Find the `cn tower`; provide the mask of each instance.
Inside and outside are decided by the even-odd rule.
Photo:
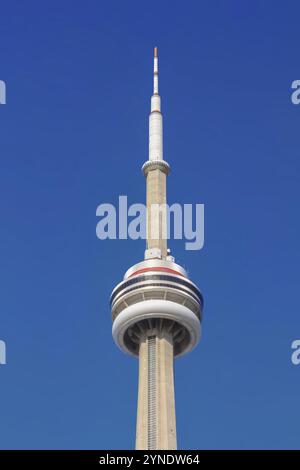
[[[149,450],[169,450],[177,448],[173,365],[174,359],[191,351],[197,344],[200,338],[203,298],[198,288],[189,278],[184,268],[177,264],[167,247],[167,232],[166,181],[171,166],[163,159],[163,120],[161,110],[161,100],[158,88],[158,51],[154,48],[154,61],[153,94],[151,98],[151,110],[149,118],[149,160],[144,163],[142,170],[146,180],[147,220],[147,239],[144,260],[130,267],[125,274],[122,282],[115,287],[111,295],[112,331],[114,340],[121,350],[139,359],[139,375],[136,438],[136,449]]]

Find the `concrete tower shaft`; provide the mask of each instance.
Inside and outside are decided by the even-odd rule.
[[[136,449],[147,449],[151,450],[160,449],[177,449],[176,434],[175,405],[173,368],[173,337],[166,327],[151,330],[148,330],[141,340],[139,350],[139,379],[137,420],[136,439]]]

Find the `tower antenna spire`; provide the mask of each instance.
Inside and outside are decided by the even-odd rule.
[[[153,95],[158,94],[158,48],[156,47],[154,47],[154,69],[153,86]]]

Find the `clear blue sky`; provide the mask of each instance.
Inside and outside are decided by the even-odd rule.
[[[101,241],[96,238],[96,207],[103,202],[117,203],[119,194],[127,194],[130,203],[144,201],[145,184],[139,168],[147,158],[149,98],[151,93],[152,47],[158,45],[160,57],[160,89],[163,101],[166,158],[173,170],[168,181],[169,202],[205,203],[205,247],[200,252],[184,251],[184,241],[171,242],[177,261],[185,266],[206,297],[202,342],[192,354],[176,361],[176,393],[179,448],[300,448],[300,366],[291,365],[291,342],[300,337],[299,292],[300,106],[291,105],[291,82],[299,78],[299,2],[249,1],[158,2],[32,1],[1,3],[0,12],[0,79],[7,82],[7,105],[0,107],[1,165],[0,178],[1,254],[0,339],[7,341],[7,366],[0,366],[0,448],[130,448],[134,447],[137,391],[137,361],[122,354],[112,342],[109,293],[128,267],[143,258],[144,241]]]

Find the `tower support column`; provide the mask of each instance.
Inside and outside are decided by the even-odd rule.
[[[167,255],[167,237],[166,204],[166,173],[157,167],[156,169],[148,172],[146,177],[147,187],[146,197],[147,205],[147,249],[159,248],[161,257],[165,259]]]
[[[136,432],[136,450],[144,450],[148,449],[148,345],[147,338],[144,338],[139,347],[139,372],[138,395],[137,417]]]
[[[177,449],[175,407],[174,384],[173,364],[174,360],[173,347],[173,341],[172,337],[166,328],[158,329],[147,330],[144,339],[140,342],[139,362],[138,412],[137,417],[136,444],[136,449],[149,450],[170,450]]]

